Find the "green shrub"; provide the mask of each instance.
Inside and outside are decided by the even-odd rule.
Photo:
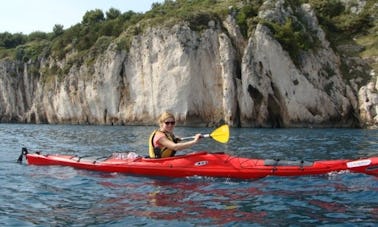
[[[374,10],[375,6],[373,5],[372,1],[368,1],[362,12],[358,14],[350,12],[350,9],[347,9],[344,4],[341,0],[310,0],[311,4],[314,8],[319,18],[320,23],[325,27],[328,32],[342,32],[351,35],[374,26],[374,19],[371,18],[372,13],[371,10]]]
[[[247,38],[248,36],[249,24],[248,25],[249,18],[253,18],[253,17],[257,16],[258,11],[257,6],[258,8],[258,5],[254,5],[250,4],[252,5],[247,5],[242,7],[239,11],[236,16],[236,22],[238,25],[244,38]]]
[[[182,16],[185,21],[189,22],[189,27],[194,31],[200,31],[205,29],[208,28],[208,24],[210,20],[213,20],[214,16],[211,15],[207,13],[197,12],[193,12],[195,13],[190,13],[186,15],[182,15]]]
[[[120,36],[115,42],[117,50],[121,51],[122,50],[129,51],[129,50],[131,46],[132,38],[129,36]]]
[[[26,36],[21,33],[12,34],[8,32],[3,32],[5,33],[0,33],[0,47],[3,47],[7,49],[14,48],[27,42],[27,36]]]
[[[32,61],[36,61],[40,56],[45,56],[49,54],[49,50],[50,42],[46,41],[44,42],[35,42],[29,43],[25,45],[19,46],[16,48],[15,55],[15,59],[20,61],[27,62],[30,60]]]
[[[299,63],[299,54],[301,50],[305,51],[310,49],[314,47],[315,43],[313,39],[309,33],[305,31],[302,25],[297,22],[293,22],[293,19],[289,17],[283,25],[274,22],[266,21],[261,22],[268,27],[272,31],[274,38],[278,40],[278,41],[282,46],[284,50],[286,50],[294,61],[294,62]]]
[[[30,33],[28,36],[28,42],[37,41],[39,41],[47,39],[48,37],[47,33],[39,31],[37,31]]]

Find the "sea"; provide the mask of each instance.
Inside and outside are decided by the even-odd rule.
[[[271,176],[259,179],[241,180],[205,177],[171,178],[138,176],[113,173],[103,173],[58,166],[34,166],[16,162],[24,146],[31,152],[39,151],[43,154],[66,154],[84,156],[106,156],[115,153],[132,151],[143,156],[148,154],[148,137],[155,126],[108,126],[74,125],[12,124],[0,124],[0,226],[207,226],[378,226],[378,177],[357,173],[343,172],[312,176],[283,177]],[[378,130],[354,129],[276,129],[230,128],[230,140],[226,145],[209,138],[204,138],[191,149],[178,152],[181,154],[204,150],[212,152],[222,151],[234,155],[251,158],[311,161],[337,159],[354,159],[373,156],[378,156]],[[211,133],[214,128],[197,128],[176,126],[175,134],[182,137],[191,136],[197,133]]]

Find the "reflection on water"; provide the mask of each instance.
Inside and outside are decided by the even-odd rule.
[[[32,150],[41,150],[46,153],[68,153],[82,155],[101,155],[128,150],[135,151],[141,154],[147,151],[146,140],[153,127],[135,127],[35,125],[14,125],[0,124],[1,153],[0,178],[1,185],[0,222],[1,226],[93,226],[158,225],[181,226],[228,225],[285,226],[342,225],[346,224],[372,226],[378,222],[378,178],[360,174],[344,173],[321,176],[293,177],[270,177],[248,181],[194,177],[179,179],[139,177],[120,174],[101,173],[56,166],[34,166],[20,165],[15,162],[23,145]],[[277,129],[232,129],[230,144],[224,145],[205,139],[193,149],[202,150],[223,151],[244,157],[318,160],[320,159],[355,158],[365,156],[378,155],[377,131],[371,130],[330,129]],[[198,132],[197,128],[178,128],[177,133],[182,136],[189,136]],[[202,132],[210,132],[205,127]]]
[[[234,222],[247,222],[253,220],[261,222],[266,212],[250,212],[242,211],[238,201],[247,196],[252,196],[247,192],[251,189],[232,191],[226,188],[209,190],[207,187],[211,186],[211,182],[191,180],[170,181],[154,180],[148,184],[144,183],[140,184],[134,184],[109,185],[105,185],[118,191],[119,187],[128,189],[115,198],[111,198],[100,202],[104,204],[115,204],[119,207],[112,207],[117,210],[124,210],[129,215],[136,217],[147,217],[153,219],[170,221],[175,220],[180,220],[180,222],[190,222],[196,224],[218,224]],[[123,201],[118,203],[114,201]]]

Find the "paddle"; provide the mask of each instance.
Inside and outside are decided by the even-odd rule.
[[[207,138],[209,137],[221,143],[227,143],[229,140],[229,126],[225,124],[215,129],[212,133],[208,134],[201,135],[203,136],[201,137]],[[193,136],[191,137],[187,137],[181,138],[181,140],[192,139],[195,137]]]

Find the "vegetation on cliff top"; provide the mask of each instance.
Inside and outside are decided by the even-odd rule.
[[[116,43],[119,49],[128,49],[133,36],[140,34],[149,26],[172,26],[178,23],[185,22],[195,31],[200,31],[208,27],[209,20],[216,19],[223,19],[228,15],[233,14],[242,33],[247,38],[258,22],[257,14],[264,0],[165,0],[164,3],[155,3],[151,5],[151,10],[143,14],[130,11],[123,13],[111,7],[105,14],[100,10],[96,9],[85,12],[81,22],[65,30],[60,24],[55,25],[51,34],[37,31],[27,35],[20,33],[13,34],[6,32],[0,34],[0,59],[7,58],[26,62],[50,56],[58,60],[65,58],[67,54],[74,55],[70,63],[74,64],[82,63],[84,56],[99,54],[112,42]],[[303,3],[309,3],[315,10],[320,23],[335,50],[349,56],[378,57],[378,36],[377,12],[378,7],[374,0],[359,1],[358,0],[286,0],[287,6],[296,7]],[[289,19],[283,24],[273,21],[266,23],[273,31],[275,37],[294,58],[299,50],[307,50],[316,45],[316,40],[308,39],[312,37],[308,30],[301,28],[298,23]],[[336,48],[341,45],[346,45],[351,48]],[[375,62],[374,68],[378,73],[378,66]],[[86,63],[91,62],[87,58]]]

